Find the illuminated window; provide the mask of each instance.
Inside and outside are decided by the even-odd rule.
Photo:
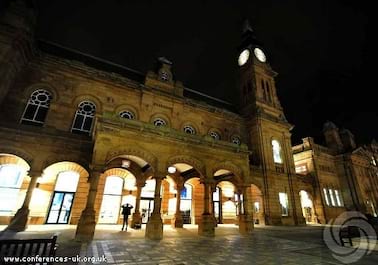
[[[79,177],[80,177],[79,173],[74,171],[64,171],[60,173],[59,172],[57,179],[55,187],[55,191],[75,192],[76,192],[77,186],[79,181]]]
[[[328,193],[326,188],[323,188],[324,197],[326,202],[326,205],[329,206],[330,205],[329,200]]]
[[[96,110],[96,108],[95,104],[90,101],[82,101],[78,106],[75,116],[71,132],[82,134],[88,134],[90,133],[92,129],[92,125],[94,118]]]
[[[296,173],[300,174],[301,173],[305,173],[303,174],[307,173],[307,165],[305,164],[300,164],[302,165],[297,165],[295,168]]]
[[[276,140],[272,140],[272,144],[273,154],[274,162],[277,163],[282,164],[281,149],[280,143]]]
[[[128,111],[126,110],[121,112],[120,111],[119,116],[122,118],[133,120],[135,116],[131,111]]]
[[[238,145],[242,144],[241,143],[240,137],[236,136],[233,136],[231,140],[232,143]]]
[[[260,205],[259,202],[254,202],[254,211],[255,213],[259,213],[260,209]]]
[[[195,129],[191,126],[190,125],[186,125],[185,127],[184,125],[183,131],[188,134],[196,134],[196,133]]]
[[[337,206],[338,206],[342,207],[343,205],[343,201],[341,196],[340,195],[340,194],[338,190],[334,190],[335,195],[336,199]]]
[[[287,193],[284,193],[280,192],[279,195],[279,201],[281,206],[281,210],[282,216],[288,216],[288,198]]]
[[[209,133],[209,137],[210,135],[213,139],[217,140],[220,140],[220,136],[219,133],[218,133],[215,131],[210,131]]]
[[[375,166],[377,166],[377,162],[374,156],[372,156],[371,159],[371,164]]]
[[[153,124],[156,126],[165,126],[167,125],[166,121],[160,118],[156,118],[155,120],[154,118]]]
[[[32,93],[25,109],[21,120],[21,123],[26,124],[42,126],[44,122],[49,108],[50,102],[52,98],[51,93],[43,89],[38,89]]]
[[[331,204],[332,206],[336,206],[335,200],[334,196],[333,191],[332,189],[328,189],[330,200],[331,198]]]
[[[22,174],[22,170],[18,165],[13,165],[7,164],[9,165],[0,165],[0,202],[1,200],[0,207],[0,215],[9,215],[16,210],[18,200],[19,192],[22,182],[23,177]]]

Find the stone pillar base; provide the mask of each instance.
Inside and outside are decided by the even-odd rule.
[[[160,213],[152,213],[146,226],[146,228],[145,237],[151,239],[155,240],[159,240],[163,238],[163,225]]]
[[[171,224],[173,228],[183,228],[183,220],[181,214],[179,215],[174,215],[176,216],[172,219]]]
[[[95,218],[96,213],[94,209],[85,209],[82,213],[77,226],[76,232],[75,239],[79,241],[90,241],[93,239],[96,225]]]
[[[10,223],[6,229],[4,230],[9,230],[18,232],[25,231],[27,227],[27,225],[29,214],[29,208],[25,207],[21,207],[16,213],[14,217],[12,218]]]
[[[239,233],[243,235],[246,235],[251,234],[254,228],[253,220],[250,215],[246,215],[242,214],[244,215],[239,215]]]
[[[203,214],[202,217],[201,221],[199,222],[198,229],[198,233],[199,235],[212,237],[215,236],[215,226],[214,219],[213,215],[209,214]]]
[[[130,227],[134,229],[140,229],[142,224],[142,219],[140,213],[141,212],[134,212],[132,216],[132,218]]]

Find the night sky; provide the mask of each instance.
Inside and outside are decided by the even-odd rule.
[[[39,0],[39,24],[36,37],[57,43],[128,67],[144,73],[152,68],[157,57],[164,56],[173,62],[173,69],[176,79],[182,81],[185,86],[237,104],[238,98],[237,79],[238,75],[237,50],[241,40],[241,31],[244,19],[249,19],[257,37],[264,45],[268,60],[274,70],[280,73],[276,79],[278,94],[289,122],[295,125],[293,132],[293,143],[299,143],[303,137],[313,136],[317,142],[322,143],[322,126],[325,121],[330,120],[341,128],[347,128],[355,134],[357,142],[361,144],[370,142],[374,138],[378,139],[377,129],[378,116],[375,92],[376,81],[373,63],[373,34],[372,15],[369,10],[373,10],[370,1],[343,1],[339,0],[315,1],[292,0],[226,1],[133,1],[111,0],[101,1]]]

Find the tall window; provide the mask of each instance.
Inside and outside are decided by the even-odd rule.
[[[269,102],[272,102],[271,92],[270,87],[268,81],[266,81],[267,96]]]
[[[324,197],[326,202],[326,205],[329,206],[330,205],[327,189],[325,188],[323,188]]]
[[[281,148],[280,143],[276,140],[272,140],[272,144],[273,154],[274,162],[277,163],[282,164],[283,162],[282,163]]]
[[[287,193],[284,193],[280,192],[279,195],[279,201],[281,206],[281,210],[282,216],[288,216],[288,198]]]
[[[266,93],[264,80],[262,78],[261,82],[261,86],[263,93],[263,98],[266,102],[267,101],[267,97]]]
[[[42,126],[44,122],[49,108],[50,102],[52,98],[51,93],[43,89],[39,89],[35,91],[31,94],[31,95],[24,111],[21,121],[21,123],[25,124],[29,124],[33,125]]]
[[[22,171],[20,167],[16,165],[7,164],[5,165],[0,165],[0,202],[1,200],[0,207],[0,215],[11,215],[16,210],[19,192],[22,182]]]
[[[92,126],[96,110],[96,108],[95,104],[90,101],[82,101],[78,106],[75,116],[72,128],[72,132],[82,134],[88,134],[92,131]]]
[[[342,207],[343,205],[343,201],[341,196],[340,195],[340,194],[338,190],[334,190],[335,195],[336,199],[337,206],[338,206]]]

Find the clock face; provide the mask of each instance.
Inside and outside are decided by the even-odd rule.
[[[251,52],[247,49],[246,49],[242,51],[239,56],[238,61],[239,66],[240,66],[244,65],[247,61],[249,57],[250,53]]]
[[[255,48],[254,51],[254,53],[256,57],[260,62],[264,62],[266,61],[266,57],[263,51],[259,48]]]

